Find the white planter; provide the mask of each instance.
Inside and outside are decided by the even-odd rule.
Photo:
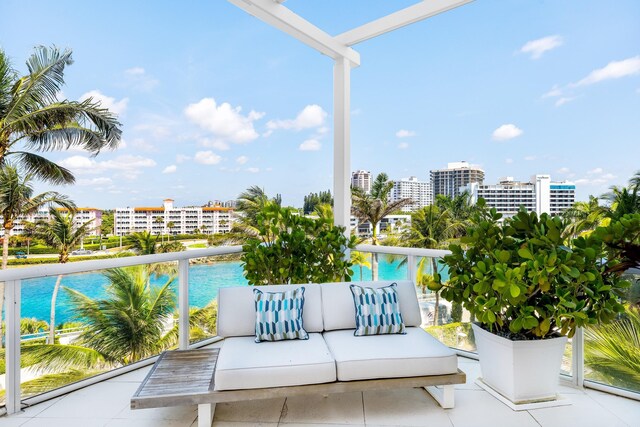
[[[567,342],[567,337],[560,337],[541,340],[521,341],[512,341],[493,334],[472,323],[480,362],[483,382],[515,404],[529,403],[547,401],[556,399],[563,353]]]

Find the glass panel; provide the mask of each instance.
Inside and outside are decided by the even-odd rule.
[[[445,300],[427,288],[428,282],[433,279],[433,272],[435,267],[445,282],[448,278],[448,273],[436,259],[430,258],[417,258],[416,263],[416,278],[418,298],[422,314],[423,323],[422,327],[428,332],[449,347],[472,352],[476,351],[475,341],[470,321],[470,314],[459,305]]]
[[[613,324],[596,326],[585,329],[585,379],[640,393],[640,274],[628,275],[632,285],[624,299],[626,310]]]
[[[21,305],[22,363],[21,385],[23,398],[46,392],[79,380],[159,354],[163,350],[175,347],[177,340],[177,279],[175,275],[177,263],[173,262],[25,280],[22,283]],[[56,286],[53,344],[50,339],[51,308]]]
[[[190,342],[192,343],[208,339],[216,336],[217,308],[217,301],[218,289],[222,287],[241,286],[248,286],[247,281],[243,274],[243,270],[240,260],[241,254],[232,254],[191,260],[189,270],[189,302],[191,323],[190,332]]]

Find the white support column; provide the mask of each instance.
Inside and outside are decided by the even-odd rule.
[[[350,237],[350,215],[351,205],[350,182],[351,173],[350,150],[350,72],[351,66],[349,60],[343,57],[335,60],[334,69],[334,169],[334,225],[346,227],[345,236]]]
[[[407,258],[407,269],[408,277],[407,279],[413,282],[414,286],[417,286],[416,277],[417,273],[416,264],[416,257],[413,255],[408,255]]]
[[[573,384],[578,387],[584,387],[584,332],[583,328],[577,328],[576,332],[572,339],[572,376]]]
[[[211,427],[213,422],[215,412],[216,403],[210,404],[198,404],[198,427]]]
[[[5,314],[6,326],[5,336],[6,350],[5,354],[6,372],[6,408],[8,414],[13,414],[21,411],[21,404],[20,351],[21,338],[20,334],[21,300],[21,280],[5,281],[5,298],[6,310]]]
[[[455,389],[454,385],[445,385],[440,387],[434,386],[430,386],[424,387],[427,392],[432,396],[443,409],[450,409],[454,408],[455,403],[454,396]]]
[[[179,325],[179,350],[187,350],[189,347],[189,289],[188,287],[189,259],[184,259],[178,261],[178,282],[179,280],[178,293]]]

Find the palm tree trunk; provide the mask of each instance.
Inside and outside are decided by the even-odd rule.
[[[7,268],[8,260],[8,253],[9,241],[11,232],[11,228],[4,227],[4,232],[3,240],[2,261],[2,268],[3,270]]]
[[[55,334],[55,324],[56,304],[57,296],[63,275],[59,275],[56,282],[53,293],[51,303],[51,308],[49,329],[49,333],[48,344],[54,344]]]
[[[434,319],[434,325],[438,326],[439,322],[439,304],[440,296],[438,291],[436,291],[435,294],[435,298]],[[437,262],[435,257],[433,257],[432,260],[432,269],[433,269],[432,273],[434,276],[437,271]]]
[[[378,278],[378,254],[376,253],[372,253],[372,260],[371,264],[372,280],[377,282]]]
[[[360,281],[363,281],[363,267],[361,263],[360,266]]]

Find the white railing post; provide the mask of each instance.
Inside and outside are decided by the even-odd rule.
[[[584,332],[583,328],[577,328],[576,332],[572,339],[572,383],[578,387],[584,387]]]
[[[21,303],[20,299],[21,293],[21,280],[5,281],[6,325],[6,330],[5,334],[6,340],[5,365],[6,363],[6,408],[8,414],[13,414],[21,411],[21,384],[20,371],[21,367],[20,358],[20,348],[21,340],[20,331]]]
[[[178,298],[179,320],[179,350],[185,350],[189,348],[189,286],[188,282],[189,268],[189,259],[182,259],[178,261]]]
[[[407,267],[408,280],[412,281],[415,287],[417,285],[416,280],[416,257],[413,255],[408,255],[407,258],[407,263],[408,269]]]

